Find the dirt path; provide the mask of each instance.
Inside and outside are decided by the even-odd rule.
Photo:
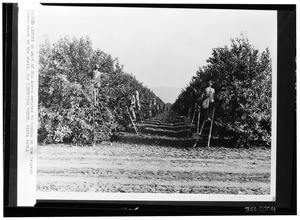
[[[142,137],[132,133],[127,133],[117,142],[113,142],[112,146],[105,144],[100,144],[94,147],[90,146],[81,147],[66,145],[53,145],[39,146],[38,157],[38,182],[37,187],[38,191],[97,192],[154,193],[181,193],[204,194],[208,193],[217,194],[270,194],[270,149],[261,148],[241,149],[233,149],[221,147],[209,148],[191,148],[193,141],[184,137],[188,128],[180,118],[173,118],[171,122],[167,120],[166,115],[161,115],[138,127],[143,133]]]

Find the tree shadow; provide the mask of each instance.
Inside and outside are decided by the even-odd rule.
[[[185,129],[176,131],[171,130],[157,129],[148,129],[142,128],[144,129],[140,129],[140,132],[144,134],[151,135],[164,136],[174,138],[182,138],[190,136],[190,131]]]
[[[159,136],[160,137],[150,136],[143,136],[134,135],[130,136],[126,136],[122,137],[119,139],[118,140],[119,143],[128,144],[139,145],[143,145],[154,146],[152,145],[163,147],[168,147],[181,148],[192,147],[195,142],[195,140],[191,139],[185,139],[171,138]]]
[[[190,126],[188,125],[184,125],[186,124],[177,126],[169,125],[162,125],[148,124],[144,124],[146,125],[138,126],[142,129],[146,129],[144,130],[151,129],[162,129],[172,131],[189,130],[190,128]]]
[[[166,136],[164,132],[158,133],[159,132],[154,132],[151,134],[140,133],[140,135],[137,135],[134,130],[129,130],[123,135],[118,137],[115,141],[125,144],[141,145],[156,146],[164,147],[187,148],[191,148],[194,146],[196,139],[191,136],[192,133],[182,132],[181,136],[177,133],[174,135]],[[210,141],[210,147],[215,148],[221,147],[230,148],[235,148],[231,140],[221,139],[216,137],[212,137]],[[207,141],[203,142],[199,141],[195,148],[207,148]]]
[[[194,146],[197,137],[193,137],[193,133],[196,133],[197,128],[195,124],[189,125],[183,122],[182,118],[179,117],[174,120],[164,120],[159,118],[155,118],[151,120],[147,120],[143,123],[137,121],[136,125],[139,135],[135,131],[132,126],[128,129],[124,135],[119,137],[117,141],[121,143],[128,144],[139,145],[160,146],[180,148],[189,148]],[[232,144],[223,142],[223,140],[211,138],[210,142],[210,146],[215,147],[219,146],[228,147]],[[208,141],[207,139],[200,139],[196,147],[200,148],[207,147]]]

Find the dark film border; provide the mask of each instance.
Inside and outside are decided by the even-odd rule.
[[[66,4],[44,3],[45,6],[107,7],[127,7],[172,8],[232,9],[247,10],[277,10],[278,14],[277,21],[278,21],[277,88],[277,133],[276,188],[276,202],[191,202],[131,201],[70,201],[38,200],[35,207],[17,207],[17,90],[17,78],[18,4],[3,4],[2,10],[3,14],[3,45],[4,101],[4,186],[4,216],[8,217],[35,216],[143,216],[208,215],[263,215],[296,214],[296,110],[296,76],[295,72],[296,68],[295,58],[296,54],[296,5],[276,5],[208,4],[204,5],[192,4]]]
[[[18,8],[17,4],[11,4],[13,3],[6,4],[2,3],[2,15],[3,23],[2,29],[3,43],[2,41],[3,49],[3,102],[4,100],[3,107],[3,135],[4,139],[3,148],[4,156],[3,154],[4,166],[4,206],[7,207],[17,206],[17,134],[18,90],[18,73],[17,75],[18,67]]]

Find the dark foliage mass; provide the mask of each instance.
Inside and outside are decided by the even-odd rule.
[[[92,124],[94,89],[90,75],[94,66],[98,64],[102,73],[101,84],[99,95],[105,125],[112,136],[115,131],[126,129],[130,122],[126,109],[129,105],[129,98],[138,89],[140,96],[141,112],[145,117],[149,109],[148,100],[156,98],[157,104],[161,106],[165,105],[154,93],[140,82],[132,75],[125,72],[118,59],[98,49],[93,49],[91,40],[87,37],[78,39],[65,37],[52,44],[47,41],[40,46],[39,73],[39,118],[38,137],[40,143],[57,143],[68,142],[78,144],[92,143],[93,137],[93,128]],[[230,140],[237,146],[248,146],[252,143],[259,143],[270,146],[271,138],[271,60],[268,48],[261,53],[251,45],[244,36],[232,40],[230,46],[214,48],[211,56],[207,61],[207,65],[198,70],[188,86],[183,90],[172,107],[174,111],[182,115],[187,115],[194,111],[195,103],[201,104],[200,98],[209,80],[213,80],[216,93],[216,119],[214,125],[214,136],[225,140]],[[168,109],[171,104],[167,104]]]
[[[232,45],[213,49],[212,55],[207,61],[207,65],[199,69],[187,87],[181,93],[174,104],[173,109],[179,113],[185,115],[194,110],[195,103],[201,103],[200,97],[206,86],[209,80],[213,80],[216,93],[216,118],[214,131],[214,135],[222,139],[228,139],[238,146],[245,146],[254,143],[261,143],[265,145],[270,145],[271,139],[271,75],[272,71],[271,66],[271,60],[269,50],[267,49],[261,53],[250,44],[247,38],[243,37],[230,40]]]
[[[157,104],[164,105],[164,103],[149,89],[142,84],[132,75],[124,72],[123,67],[119,62],[117,58],[113,58],[108,54],[98,49],[93,49],[91,40],[87,37],[78,39],[65,37],[52,44],[47,39],[44,44],[40,46],[39,71],[39,118],[38,136],[39,142],[46,143],[52,143],[69,142],[77,144],[91,143],[93,139],[92,114],[94,93],[93,92],[93,85],[90,76],[93,67],[98,64],[103,75],[101,81],[100,97],[104,122],[112,135],[114,132],[125,128],[130,122],[126,109],[130,95],[139,90],[142,114],[146,115],[148,107],[147,104],[148,99],[156,98]]]

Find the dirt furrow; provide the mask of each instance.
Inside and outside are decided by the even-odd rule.
[[[42,176],[40,181],[38,183],[38,190],[41,191],[80,192],[93,192],[128,193],[169,193],[204,194],[208,193],[223,194],[246,194],[251,195],[268,194],[270,189],[268,183],[256,182],[244,182],[222,181],[190,181],[186,180],[179,183],[172,181],[164,181],[157,179],[150,180],[148,179],[126,179],[98,178],[88,177],[79,181],[77,177],[69,176],[64,176],[61,180],[61,177],[52,178],[48,176],[44,177]],[[56,181],[57,178],[61,181]]]

